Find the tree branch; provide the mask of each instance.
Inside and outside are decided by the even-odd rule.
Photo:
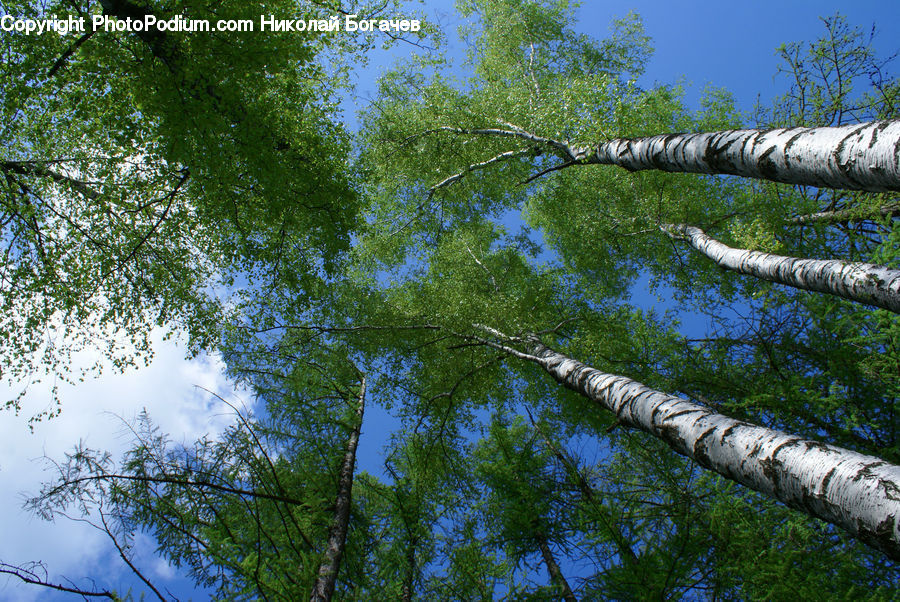
[[[479,163],[471,164],[459,172],[448,177],[428,189],[426,200],[431,198],[436,191],[440,189],[448,186],[462,179],[467,173],[483,169],[493,164],[509,159],[538,154],[536,149],[523,149],[515,151],[506,151]],[[423,204],[418,209],[422,208]]]
[[[35,162],[28,162],[8,161],[0,163],[0,169],[21,175],[26,175],[48,177],[59,183],[67,184],[91,200],[96,200],[102,195],[87,184],[73,178],[40,166]]]
[[[40,586],[67,593],[71,593],[80,595],[84,597],[104,597],[113,600],[120,600],[117,595],[108,591],[91,591],[49,582],[45,578],[41,578],[34,569],[40,566],[46,575],[46,570],[41,563],[34,562],[24,566],[16,566],[0,562],[0,573],[14,576],[26,583]]]

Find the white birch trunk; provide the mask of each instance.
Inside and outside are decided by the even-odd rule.
[[[601,144],[582,161],[586,163],[614,165],[633,171],[652,169],[673,172],[728,174],[800,185],[879,192],[900,190],[900,120],[835,127],[774,129],[770,130],[732,130],[706,133],[661,135],[634,139],[616,139]]]
[[[769,281],[801,289],[826,293],[900,313],[900,270],[874,264],[828,260],[802,259],[749,250],[732,248],[710,237],[700,228],[684,225],[674,225],[666,229],[671,236],[684,239],[695,249],[707,256],[722,268],[742,274],[750,275]]]
[[[336,498],[335,511],[326,546],[324,557],[319,568],[318,575],[311,592],[311,602],[329,602],[333,595],[345,545],[349,524],[356,453],[360,436],[365,403],[366,381],[363,375],[360,384],[360,389],[356,411],[357,423],[349,435],[339,478],[338,493]]]
[[[677,452],[726,477],[778,500],[793,508],[836,525],[867,544],[882,551],[894,560],[900,560],[900,467],[876,458],[729,418],[710,409],[652,389],[625,377],[608,374],[585,365],[532,340],[533,359],[558,381],[614,413],[620,423],[653,434],[664,441]]]
[[[810,214],[800,215],[789,219],[788,223],[799,225],[818,223],[834,224],[867,221],[873,221],[879,219],[900,217],[900,203],[895,200],[881,207],[862,211],[851,209],[818,212]]]

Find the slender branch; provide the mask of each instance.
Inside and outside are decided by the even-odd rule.
[[[514,129],[486,128],[472,129],[447,126],[441,126],[414,136],[415,137],[432,133],[447,132],[466,135],[492,136],[521,139],[531,143],[549,147],[555,150],[562,158],[575,162],[580,162],[588,160],[591,150],[589,146],[572,146],[566,142],[540,136],[513,126]]]
[[[250,434],[256,447],[265,459],[268,468],[271,474],[278,491],[283,493],[285,490],[280,479],[276,468],[247,417],[234,405],[225,399],[220,395],[201,386],[197,387],[205,391],[230,407],[235,413],[240,421]],[[294,513],[287,513],[294,527],[304,541],[310,548],[314,547],[310,539],[298,524]]]
[[[218,484],[203,480],[204,481],[166,477],[142,476],[119,474],[100,474],[80,477],[63,482],[39,497],[43,499],[48,499],[54,496],[66,488],[89,482],[100,481],[110,481],[119,480],[137,482],[180,485],[186,487],[205,488],[227,493],[254,498],[276,501],[298,506],[305,506],[304,502],[287,496],[257,492]]]
[[[554,334],[558,333],[561,328],[570,323],[578,320],[578,317],[570,317],[562,321],[553,328],[534,332],[532,335],[538,337],[548,334]]]
[[[440,189],[448,186],[462,179],[468,173],[482,169],[494,164],[508,159],[534,155],[538,152],[534,149],[521,149],[523,150],[507,151],[499,154],[484,161],[470,165],[459,172],[448,177],[428,189],[426,200],[431,198],[436,191]],[[417,208],[420,209],[424,206],[424,203]]]
[[[154,586],[150,580],[146,577],[142,573],[127,555],[119,543],[107,522],[104,514],[101,509],[100,514],[100,519],[104,530],[107,534],[123,560],[137,577],[142,581],[154,592],[161,602],[168,602],[158,589]]]
[[[538,357],[522,352],[514,348],[504,345],[473,335],[467,335],[459,333],[453,333],[459,338],[466,340],[476,341],[478,343],[504,352],[515,357],[537,363],[543,366],[546,361]],[[506,336],[501,333],[501,336]]]
[[[391,236],[395,235],[403,230],[413,222],[426,205],[432,198],[435,192],[441,189],[449,186],[464,178],[466,174],[488,167],[493,164],[509,159],[532,155],[533,156],[540,153],[535,149],[523,149],[519,150],[504,152],[479,163],[471,164],[459,172],[448,177],[431,187],[427,192],[424,199],[416,208],[413,213],[414,217],[407,221],[404,225],[392,232]]]
[[[505,334],[498,330],[486,325],[476,323],[471,326],[484,331],[498,338],[511,342],[516,342],[518,343],[523,342],[523,339],[518,337],[513,337]]]
[[[541,177],[549,173],[563,169],[571,166],[577,164],[577,161],[569,160],[551,167],[543,170],[527,178],[527,179],[520,183],[520,185],[524,186]]]
[[[43,566],[39,563],[29,563],[32,567],[18,566],[0,562],[0,574],[8,574],[16,577],[26,583],[40,586],[67,593],[71,593],[80,595],[84,597],[104,597],[113,600],[120,600],[117,595],[108,591],[90,591],[50,582],[41,578],[33,569],[38,566]]]
[[[168,200],[167,205],[160,216],[141,238],[138,242],[132,249],[127,256],[119,260],[118,267],[122,267],[132,259],[133,259],[137,252],[153,234],[167,217],[169,212],[180,189],[189,178],[191,174],[186,170],[181,179],[172,190],[165,196]]]
[[[487,267],[477,258],[467,244],[466,246],[466,250],[476,263],[479,266],[485,271],[489,278],[495,290],[499,293],[500,289],[493,275]]]

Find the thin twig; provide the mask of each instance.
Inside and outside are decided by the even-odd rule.
[[[69,593],[78,594],[84,597],[105,597],[116,601],[119,597],[108,591],[89,591],[41,580],[33,570],[22,566],[16,566],[5,563],[0,563],[0,573],[12,575],[29,584],[38,585],[59,591]],[[33,562],[32,567],[42,565]]]

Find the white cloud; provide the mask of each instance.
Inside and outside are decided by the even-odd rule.
[[[244,391],[237,391],[223,375],[223,363],[215,357],[204,356],[189,361],[184,359],[184,348],[157,336],[154,342],[155,357],[149,366],[119,374],[107,369],[99,378],[71,386],[60,386],[63,411],[61,416],[37,425],[31,434],[26,421],[32,414],[49,405],[49,387],[32,387],[25,399],[20,417],[0,410],[0,561],[15,564],[41,560],[47,565],[51,580],[61,582],[64,575],[82,586],[91,587],[82,577],[111,576],[129,578],[106,536],[88,525],[61,519],[54,523],[45,522],[22,509],[23,493],[36,493],[43,481],[51,478],[41,458],[45,456],[59,460],[81,440],[90,448],[111,451],[118,457],[132,440],[122,420],[132,421],[145,407],[153,421],[176,442],[191,442],[206,434],[216,435],[234,419],[230,409],[203,388],[216,393],[229,401],[250,402],[250,396]],[[17,578],[0,575],[0,599],[17,601],[43,600],[56,598],[47,589],[20,583]],[[156,560],[147,559],[146,573],[165,580],[176,573]],[[10,390],[0,389],[0,395],[9,398]]]

